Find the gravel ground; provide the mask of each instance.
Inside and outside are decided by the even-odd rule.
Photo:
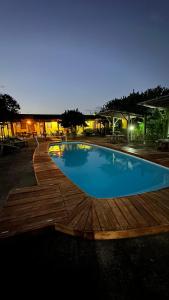
[[[5,290],[6,298],[12,291],[12,295],[23,296],[28,294],[33,295],[43,296],[48,299],[119,299],[117,300],[125,299],[129,300],[136,299],[140,300],[153,298],[160,299],[169,299],[169,235],[167,234],[138,238],[117,240],[101,241],[89,241],[80,239],[56,232],[52,228],[48,228],[40,232],[33,234],[29,233],[3,240],[0,241],[1,265],[1,275],[3,274],[1,281],[1,294]],[[12,287],[8,290],[6,286]]]
[[[34,142],[34,141],[29,140],[31,141],[28,141],[28,147],[25,147],[16,152],[0,156],[0,207],[1,207],[5,204],[6,198],[10,190],[14,188],[36,185],[36,180],[34,174],[32,160],[33,155],[35,147],[36,146]]]

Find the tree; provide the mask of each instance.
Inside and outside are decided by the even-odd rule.
[[[159,109],[154,109],[151,116],[148,116],[147,121],[147,127],[146,138],[151,140],[155,140],[161,138],[166,138],[167,133],[168,121],[168,112],[165,110],[160,111]]]
[[[20,109],[20,105],[18,103],[14,98],[7,94],[0,94],[0,122],[4,122],[11,121],[18,115]]]
[[[16,117],[18,114],[20,109],[20,105],[18,103],[14,98],[7,94],[0,94],[0,124],[2,137],[4,137],[4,130],[3,132],[4,125],[7,125],[7,129],[8,127],[8,123],[5,122],[11,122],[16,118]],[[12,122],[11,124],[11,129],[13,135],[13,129]]]
[[[116,110],[128,112],[141,114],[145,114],[149,112],[150,110],[147,108],[137,104],[139,103],[148,100],[167,95],[169,94],[169,88],[163,87],[162,88],[159,84],[158,86],[152,89],[147,89],[146,91],[139,93],[141,92],[134,92],[134,91],[127,96],[119,98],[115,98],[109,101],[102,107],[101,111],[112,110]]]
[[[63,113],[61,117],[61,124],[64,128],[68,128],[72,131],[71,132],[76,134],[76,126],[87,126],[85,120],[85,116],[80,112],[79,112],[77,108],[76,110],[68,110]]]

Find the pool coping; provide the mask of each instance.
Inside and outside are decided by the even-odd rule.
[[[51,141],[40,144],[36,147],[33,157],[33,162],[35,174],[37,182],[37,187],[21,189],[14,192],[10,193],[7,205],[4,209],[0,223],[0,237],[5,237],[27,231],[31,231],[49,226],[54,226],[55,230],[74,236],[80,236],[87,239],[100,240],[126,238],[155,234],[169,231],[169,188],[162,189],[154,192],[147,192],[143,194],[114,198],[102,199],[89,196],[86,194],[70,180],[66,177],[52,160],[48,153],[48,148]],[[94,142],[93,144],[113,149],[113,145]],[[118,150],[122,152],[145,159],[139,155],[129,153],[123,150]],[[8,226],[7,218],[11,219]],[[24,200],[19,201],[17,197]],[[87,140],[82,142],[88,142]]]

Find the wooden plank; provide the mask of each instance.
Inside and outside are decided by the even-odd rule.
[[[8,210],[4,211],[4,214],[2,214],[0,219],[0,223],[6,221],[4,222],[9,222],[10,220],[26,218],[30,216],[41,215],[42,213],[42,215],[49,212],[55,212],[64,207],[64,211],[65,209],[65,207],[63,202],[59,202],[57,203],[53,203],[45,206],[45,205],[30,207],[18,207],[17,209],[10,211]]]
[[[116,199],[118,202],[118,198],[112,198],[114,199],[109,199],[107,200],[114,215],[119,225],[119,228],[124,229],[130,228],[130,226],[125,217],[121,211],[118,205],[117,204]]]
[[[64,181],[59,184],[60,191],[66,195],[67,192],[70,195],[74,193],[79,193],[83,194],[85,193],[81,191],[83,190],[79,190],[81,189],[75,185],[70,181],[65,178]]]
[[[5,206],[3,207],[6,207],[4,208],[18,205],[22,205],[22,204],[38,202],[48,199],[57,199],[62,198],[61,193],[59,192],[53,192],[49,191],[51,192],[47,195],[41,195],[37,196],[39,195],[32,197],[25,197],[27,198],[22,197],[18,199],[14,200],[13,199],[7,202]]]
[[[86,224],[90,209],[90,206],[92,206],[88,203],[86,203],[86,207],[84,208],[77,214],[76,215],[71,221],[69,224],[71,226],[76,230],[81,231],[79,232],[83,232]]]
[[[150,226],[157,226],[158,224],[158,223],[145,207],[142,202],[139,198],[138,196],[131,196],[130,199],[130,201],[133,205],[139,212],[146,221],[149,227]]]
[[[101,227],[98,216],[96,212],[94,203],[95,199],[94,198],[90,198],[91,205],[90,208],[88,216],[84,230],[84,232],[90,232],[90,233],[96,230],[101,230]]]
[[[161,198],[159,194],[155,193],[149,193],[148,196],[150,202],[151,200],[151,203],[154,203],[162,214],[169,220],[169,204],[167,199],[162,196],[164,195],[161,195]]]
[[[61,194],[61,193],[58,186],[54,186],[57,188],[49,188],[49,187],[44,190],[35,191],[29,192],[23,192],[25,193],[21,192],[20,194],[16,194],[12,195],[14,194],[9,195],[8,199],[8,203],[9,201],[12,202],[18,200],[18,201],[21,200],[30,200],[28,199],[39,197],[43,199],[46,195],[56,195]]]
[[[92,217],[93,223],[92,227],[93,225],[93,230],[101,230],[101,226],[98,215],[97,214],[96,210],[94,205],[93,204],[92,211]]]
[[[74,207],[73,209],[69,209],[69,206],[66,207],[68,214],[69,218],[68,216],[68,220],[69,224],[75,224],[73,223],[77,221],[73,221],[77,219],[76,218],[78,215],[79,214],[82,212],[83,213],[85,209],[87,209],[89,205],[85,198],[82,201],[75,206]]]
[[[101,200],[99,199],[101,206],[102,206],[101,209],[104,209],[105,213],[106,217],[107,215],[107,219],[108,219],[112,229],[117,230],[120,228],[119,224],[113,213],[112,209],[110,207],[109,203],[107,199],[101,199]]]
[[[131,222],[135,221],[134,222],[133,225],[136,226],[147,226],[150,224],[147,221],[142,215],[138,209],[136,209],[136,208],[131,201],[130,198],[126,197],[124,198],[120,198],[121,202],[122,200],[122,205],[125,207],[126,211],[126,215],[127,219],[129,215],[128,212],[130,212],[130,214],[132,217]]]
[[[93,201],[94,207],[95,205],[95,210],[97,214],[102,231],[103,230],[108,230],[112,229],[116,230],[115,222],[113,220],[113,216],[112,214],[109,206],[104,199],[100,200],[101,199],[96,199]]]
[[[18,219],[16,219],[13,223],[13,220],[9,220],[11,221],[7,223],[8,222],[1,223],[0,230],[1,231],[5,229],[11,231],[16,229],[14,228],[19,228],[20,225],[22,227],[28,225],[26,224],[30,224],[31,227],[31,222],[33,223],[37,221],[35,220],[42,222],[51,222],[55,223],[56,221],[56,217],[60,219],[59,220],[63,218],[67,218],[67,217],[64,212],[64,210],[60,211],[59,217],[54,210],[54,213],[53,211],[49,212],[45,212],[44,215],[42,212],[37,215],[28,217],[26,216],[22,218]]]
[[[169,203],[169,189],[162,189],[162,191],[161,189],[159,193],[158,191],[158,195],[156,192],[156,196],[157,194],[160,199],[162,198],[164,201],[165,199],[165,203],[168,207]]]
[[[140,202],[140,205],[146,210],[149,215],[151,215],[152,219],[154,219],[155,224],[158,225],[156,224],[161,224],[161,219],[160,221],[158,216],[156,216],[156,214],[152,209],[152,208],[148,203],[147,201],[143,201],[145,200],[141,197],[142,195],[143,194],[139,194],[138,196],[137,194],[137,202]]]
[[[141,194],[140,197],[144,203],[144,205],[146,205],[149,211],[158,222],[158,223],[162,225],[163,223],[163,225],[168,224],[169,220],[168,218],[166,218],[162,212],[162,210],[158,207],[153,202],[147,195],[148,194]]]
[[[93,207],[92,202],[91,200],[91,204],[89,209],[88,214],[85,225],[84,230],[84,231],[88,231],[92,232],[93,230],[93,225],[92,210],[92,205]]]
[[[125,199],[123,198],[117,198],[119,199],[115,199],[116,204],[119,208],[124,216],[128,223],[130,228],[134,228],[137,227],[138,224],[135,218],[131,213],[128,207],[128,206],[125,205]]]
[[[157,225],[159,226],[148,227],[132,229],[119,231],[95,231],[94,234],[93,239],[98,240],[102,240],[117,239],[128,238],[132,238],[137,237],[150,235],[162,233],[167,232],[169,232],[169,225]]]
[[[22,226],[19,222],[18,226],[13,226],[10,228],[5,229],[4,231],[0,232],[0,238],[2,238],[14,235],[28,231],[30,231],[42,228],[53,225],[54,227],[55,223],[55,219],[51,219],[52,215],[49,214],[47,219],[47,215],[45,219],[43,216],[43,219],[39,220],[38,217],[28,220],[26,220]]]

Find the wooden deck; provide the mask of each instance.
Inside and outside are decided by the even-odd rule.
[[[2,238],[18,234],[22,232],[31,231],[49,226],[54,226],[56,230],[72,235],[79,236],[90,239],[111,239],[133,237],[169,231],[169,188],[165,189],[133,196],[108,199],[97,199],[93,197],[89,197],[67,178],[53,162],[48,154],[48,142],[39,145],[34,154],[34,166],[37,182],[37,186],[21,188],[10,192],[7,203],[0,214],[0,237]],[[150,153],[144,152],[141,156],[150,160],[169,166],[169,155],[162,153]],[[122,149],[122,151],[130,152],[129,149]],[[113,148],[109,143],[106,146]],[[133,154],[138,156],[138,153]]]

